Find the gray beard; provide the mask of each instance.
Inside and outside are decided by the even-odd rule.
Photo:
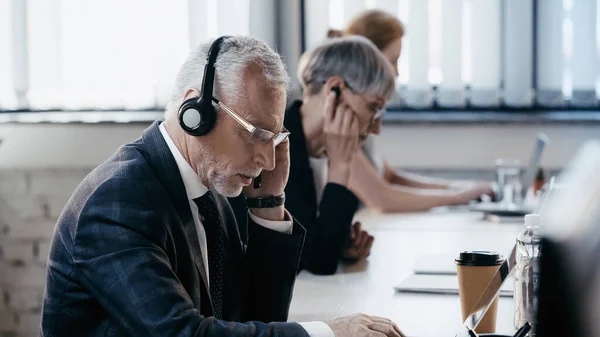
[[[200,170],[203,177],[206,177],[207,183],[207,187],[211,190],[220,194],[226,197],[235,197],[241,194],[242,190],[242,186],[236,188],[231,186],[228,182],[228,177],[222,173],[226,172],[225,168],[218,164],[218,162],[212,159],[212,157],[206,153],[202,153],[202,158],[205,159],[200,166]],[[212,169],[212,172],[217,173],[211,176],[209,173],[208,167]]]

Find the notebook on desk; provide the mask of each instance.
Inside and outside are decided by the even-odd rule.
[[[398,292],[407,293],[436,294],[441,294],[458,295],[458,279],[456,275],[436,275],[414,274],[405,279],[398,285],[393,288]],[[511,279],[506,281],[502,286],[499,297],[512,297],[514,292],[514,285]]]
[[[455,256],[450,254],[426,254],[418,257],[413,266],[413,275],[409,276],[394,289],[399,292],[412,293],[445,294],[453,294],[458,295],[458,283],[456,265],[454,261]],[[514,285],[512,281],[504,283],[500,292],[500,296],[505,297],[512,297]]]
[[[457,274],[455,261],[456,255],[448,254],[425,254],[418,257],[415,262],[413,266],[413,274],[438,275],[455,275]]]

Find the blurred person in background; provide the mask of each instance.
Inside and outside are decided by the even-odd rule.
[[[360,228],[360,223],[351,224],[360,201],[349,188],[353,167],[352,163],[360,152],[361,143],[376,130],[386,101],[390,99],[394,91],[394,71],[383,55],[371,41],[358,35],[328,40],[303,55],[299,62],[298,75],[303,91],[303,99],[291,103],[287,109],[284,125],[291,132],[290,145],[291,164],[289,180],[285,190],[289,209],[307,228],[307,237],[301,266],[314,273],[323,274],[334,273],[340,260],[358,260],[368,257],[374,238]]]
[[[304,269],[315,274],[334,274],[340,262],[355,262],[368,257],[374,238],[362,230],[360,223],[352,223],[360,201],[349,188],[353,160],[360,151],[361,144],[376,127],[386,102],[394,92],[394,71],[388,61],[372,42],[362,36],[350,36],[337,39],[330,39],[303,54],[299,62],[298,75],[303,91],[303,98],[288,105],[284,121],[285,128],[290,131],[290,176],[285,189],[286,205],[291,213],[307,228],[307,234],[299,269]],[[240,218],[247,214],[247,209],[237,206],[236,215]],[[231,203],[239,205],[240,197]]]
[[[363,145],[363,149],[353,159],[349,187],[360,199],[366,206],[385,212],[408,212],[423,211],[435,207],[441,206],[466,204],[471,201],[479,199],[483,195],[494,195],[490,185],[484,182],[464,181],[452,181],[422,176],[399,170],[395,170],[384,160],[375,156],[373,136],[368,136]],[[354,35],[364,36],[373,42],[390,63],[396,76],[398,76],[398,61],[401,53],[402,39],[405,33],[405,28],[398,18],[384,11],[378,10],[368,10],[354,17],[343,31],[329,29],[328,38],[338,38],[343,36]],[[380,117],[372,127],[371,134],[378,135],[381,130],[382,121]]]

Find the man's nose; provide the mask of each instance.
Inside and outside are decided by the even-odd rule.
[[[266,171],[270,171],[274,169],[276,164],[275,161],[275,148],[272,140],[264,144],[258,144],[254,146],[254,160],[257,165]]]

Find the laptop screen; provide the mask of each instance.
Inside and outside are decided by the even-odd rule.
[[[529,186],[532,184],[537,174],[538,169],[540,165],[542,153],[547,143],[549,143],[549,138],[545,134],[541,133],[537,137],[536,143],[531,157],[527,168],[524,172],[522,179],[522,183],[523,187],[521,192],[523,200],[525,199]]]

